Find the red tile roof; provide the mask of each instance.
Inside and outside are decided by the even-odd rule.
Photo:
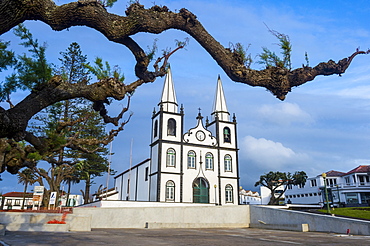
[[[350,171],[345,174],[346,175],[354,173],[370,173],[370,165],[361,165],[357,167]]]
[[[331,171],[326,172],[327,177],[336,177],[345,175],[346,173],[338,171],[331,170]]]
[[[2,195],[4,197],[23,197],[23,192],[9,192]],[[26,197],[33,197],[33,193],[26,193]]]

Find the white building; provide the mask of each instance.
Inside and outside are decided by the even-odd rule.
[[[219,77],[210,122],[207,117],[204,125],[203,117],[199,111],[195,126],[184,133],[184,109],[182,105],[179,111],[171,72],[168,68],[158,111],[154,110],[152,117],[152,129],[150,149],[150,158],[138,164],[115,177],[115,188],[119,193],[119,200],[168,202],[191,203],[238,204],[238,189],[239,185],[238,162],[237,131],[235,114],[231,121],[227,107],[221,80]]]
[[[266,205],[269,203],[271,196],[271,190],[264,186],[260,186],[261,202],[262,205]],[[280,194],[283,193],[284,193],[285,186],[281,185],[283,186],[280,186],[275,189],[275,194],[274,192],[275,198],[276,198],[280,196],[281,195],[281,196],[279,200],[279,204],[284,204],[285,194],[282,195]]]
[[[370,172],[370,166],[366,165],[361,165],[346,173],[335,171],[326,172],[326,183],[329,203],[333,203],[336,207],[340,204],[357,205],[367,205],[370,201],[370,182],[369,178]],[[321,174],[311,178],[308,178],[306,184],[303,186],[289,186],[285,193],[287,202],[289,199],[292,204],[318,204],[323,205],[323,201],[326,201],[324,189],[324,179]]]
[[[9,192],[7,193],[2,195],[2,197],[0,209],[8,210],[13,209],[20,209],[22,208],[23,198],[23,192]],[[82,195],[78,195],[70,194],[68,198],[68,205],[67,202],[67,196],[64,192],[58,200],[57,204],[55,205],[60,206],[68,206],[70,207],[79,206],[83,204],[83,199]],[[32,193],[28,193],[28,191],[25,195],[24,209],[29,209],[33,207],[34,203],[33,198],[34,194]]]
[[[239,194],[240,204],[251,205],[261,205],[261,197],[258,192],[254,192],[249,190],[240,189],[239,192]]]
[[[22,207],[24,193],[22,192],[9,192],[2,195],[0,210],[19,209],[23,208]],[[24,208],[26,209],[28,207],[32,207],[33,203],[33,193],[26,193],[25,196]]]

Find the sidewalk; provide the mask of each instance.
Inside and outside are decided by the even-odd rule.
[[[90,232],[60,232],[56,233],[44,232],[7,232],[5,236],[0,236],[0,244],[16,246],[72,245],[81,246],[89,245],[93,246],[110,245],[133,245],[137,246],[160,245],[174,245],[178,246],[189,245],[212,245],[216,246],[235,245],[261,246],[298,245],[311,245],[315,246],[334,245],[370,245],[370,236],[351,236],[326,233],[302,232],[283,231],[246,228],[225,228],[223,229],[96,229]]]

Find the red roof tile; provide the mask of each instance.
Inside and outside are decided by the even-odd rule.
[[[346,175],[354,173],[370,173],[370,165],[361,165],[357,167],[350,171],[345,174]]]
[[[338,171],[331,170],[331,171],[326,172],[327,177],[336,177],[345,175],[346,173]]]
[[[9,192],[2,195],[4,197],[23,197],[23,192]],[[33,195],[33,193],[26,193],[26,197],[32,197]]]

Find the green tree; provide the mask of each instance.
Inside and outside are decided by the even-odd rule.
[[[86,180],[86,188],[84,193],[87,197],[84,201],[88,201],[90,186],[93,178],[107,171],[107,163],[106,159],[107,151],[106,145],[113,140],[113,136],[119,132],[115,131],[111,134],[105,133],[105,126],[98,112],[94,111],[87,100],[77,98],[59,102],[45,109],[43,114],[36,117],[38,124],[34,126],[34,133],[48,141],[49,150],[43,154],[42,158],[50,164],[49,170],[34,168],[35,173],[41,178],[46,180],[50,188],[49,192],[57,191],[57,198],[59,197],[61,182],[67,182],[68,186],[68,195],[70,192],[71,181],[76,182],[82,180]],[[87,63],[87,57],[82,54],[80,47],[77,43],[72,43],[66,52],[61,52],[62,58],[59,59],[62,65],[58,71],[67,83],[76,84],[89,84],[89,67]],[[89,168],[83,168],[90,174],[81,176],[75,165],[82,162],[89,162]],[[107,71],[101,67],[102,74],[111,72]],[[110,69],[109,63],[106,62],[106,69]],[[116,72],[117,76],[120,74]]]
[[[41,90],[52,77],[52,70],[51,65],[47,62],[45,53],[46,45],[40,45],[37,39],[34,39],[33,36],[27,28],[22,23],[16,28],[14,30],[14,34],[22,40],[21,45],[28,49],[31,56],[25,53],[16,57],[8,51],[2,51],[5,53],[0,53],[1,59],[6,61],[2,62],[6,65],[13,65],[15,72],[5,78],[4,82],[0,88],[0,100],[10,99],[10,94],[19,90]],[[3,43],[0,47],[7,47]]]
[[[18,173],[18,183],[20,183],[24,185],[24,188],[23,197],[21,209],[24,209],[25,200],[27,191],[27,188],[29,184],[31,185],[35,183],[37,181],[36,177],[31,169],[27,168],[26,168],[19,172]]]
[[[279,204],[279,200],[285,192],[288,187],[288,185],[295,185],[293,186],[300,185],[304,185],[308,177],[304,171],[298,171],[294,173],[294,174],[276,171],[276,172],[271,171],[259,177],[261,178],[255,184],[255,186],[263,186],[269,189],[271,193],[271,195],[270,200],[268,204],[271,205],[277,205]],[[283,185],[283,192],[277,193],[278,188],[282,187]]]

